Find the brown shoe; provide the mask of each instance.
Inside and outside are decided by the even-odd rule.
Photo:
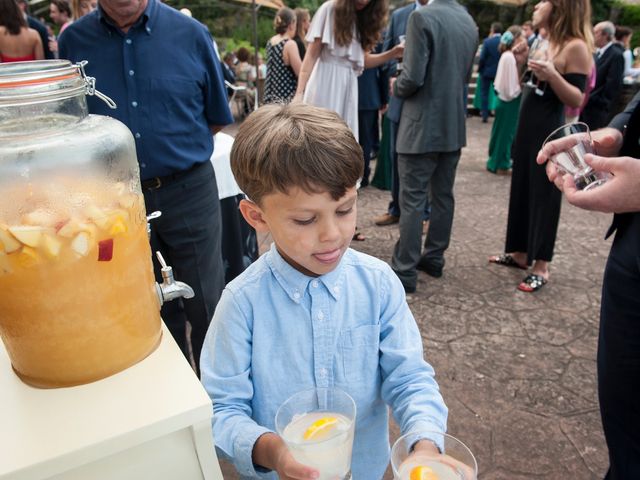
[[[388,213],[379,216],[374,219],[374,221],[375,225],[380,226],[384,226],[396,224],[399,222],[399,217],[397,216],[392,215]]]

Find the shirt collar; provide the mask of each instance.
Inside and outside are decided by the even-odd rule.
[[[144,25],[144,29],[146,30],[147,34],[151,34],[154,27],[157,15],[156,14],[158,9],[157,4],[157,0],[148,0],[147,5],[140,17],[131,28],[134,29]],[[97,8],[99,20],[110,27],[120,31],[120,30],[108,16],[98,2],[98,8]]]
[[[598,56],[600,56],[614,43],[611,41],[604,46],[599,49],[598,50]]]
[[[301,302],[310,283],[316,281],[322,283],[334,300],[338,300],[344,288],[344,265],[345,257],[350,254],[350,249],[345,253],[341,259],[337,267],[329,273],[316,277],[312,277],[304,274],[293,267],[282,257],[273,243],[266,259],[268,264],[276,279],[281,286],[292,300],[297,303]]]

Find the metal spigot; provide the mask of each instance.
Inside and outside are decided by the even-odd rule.
[[[174,278],[172,267],[167,265],[163,257],[159,251],[156,251],[157,258],[162,267],[161,272],[163,279],[163,283],[161,284],[156,283],[156,289],[160,302],[162,306],[165,302],[173,300],[177,298],[193,298],[195,295],[193,290],[190,286],[183,282],[177,281]]]

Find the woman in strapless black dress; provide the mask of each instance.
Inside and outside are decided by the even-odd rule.
[[[593,36],[591,30],[591,12],[589,0],[544,0],[536,5],[533,16],[534,28],[546,30],[548,44],[546,60],[529,60],[528,68],[538,86],[523,85],[523,94],[518,122],[518,126],[512,149],[513,167],[505,250],[506,254],[490,257],[489,261],[497,264],[525,269],[532,265],[531,273],[519,284],[518,289],[528,292],[538,291],[549,279],[548,265],[552,259],[560,212],[561,194],[548,180],[544,167],[536,164],[537,153],[548,135],[564,123],[564,105],[575,107],[581,104],[587,77],[592,65]]]

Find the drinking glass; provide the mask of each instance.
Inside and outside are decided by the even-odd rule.
[[[432,431],[420,431],[408,433],[400,437],[394,444],[391,451],[391,462],[394,480],[423,480],[435,478],[439,480],[477,480],[478,469],[476,460],[469,448],[456,438],[445,433]],[[430,440],[440,449],[441,453],[428,453],[421,450],[414,451],[413,447],[417,441],[423,439]]]
[[[585,123],[579,122],[564,125],[555,130],[548,136],[543,145],[555,140],[563,139],[562,150],[551,157],[551,160],[561,172],[571,174],[573,177],[576,187],[581,190],[588,190],[596,187],[606,182],[608,178],[608,173],[594,171],[584,160],[585,154],[590,153],[594,155],[595,151],[589,128]]]
[[[547,40],[541,38],[537,38],[532,45],[529,51],[528,61],[547,61],[549,57],[548,54],[548,50],[549,44]],[[528,67],[523,76],[523,80],[525,80],[525,86],[535,89],[535,93],[540,96],[544,94],[547,82],[541,81],[536,77],[532,70]]]
[[[403,70],[403,66],[402,59],[399,59],[396,66],[396,76],[398,76],[401,72]],[[404,45],[406,40],[406,35],[399,35],[398,38],[398,44],[400,44]]]
[[[302,464],[316,468],[320,473],[319,480],[351,480],[351,462],[356,413],[355,401],[345,392],[337,388],[328,388],[314,388],[294,394],[283,403],[276,412],[275,421],[276,431],[284,440],[294,458]]]

